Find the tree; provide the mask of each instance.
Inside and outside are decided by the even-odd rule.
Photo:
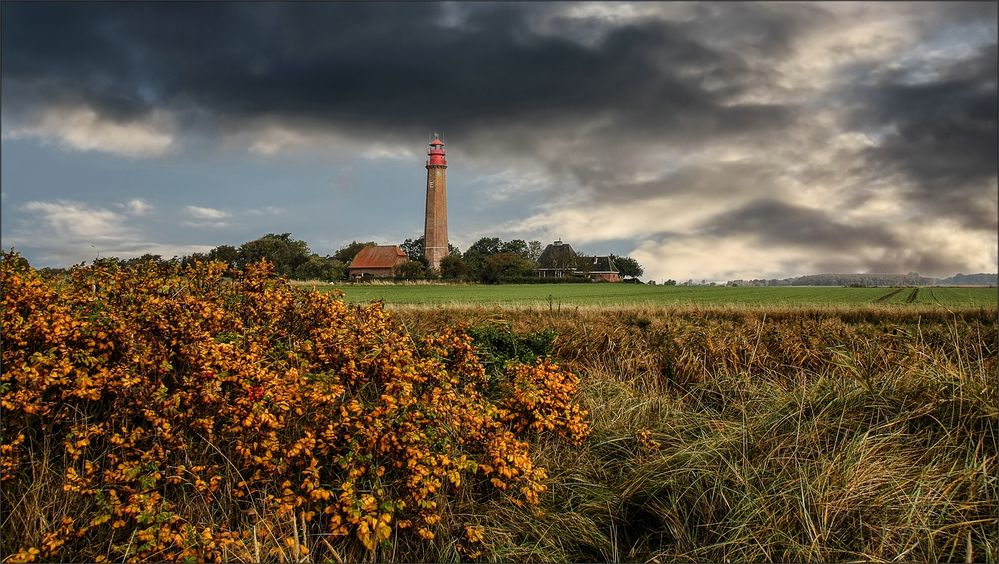
[[[180,259],[180,263],[181,267],[193,266],[197,262],[205,262],[209,260],[207,254],[198,252],[195,252],[189,255],[186,255]]]
[[[346,277],[346,265],[330,256],[323,257],[317,254],[313,254],[309,256],[308,260],[299,266],[294,273],[294,278],[301,280],[315,280],[332,281],[342,279]]]
[[[529,258],[528,254],[529,252],[528,245],[523,239],[514,239],[501,245],[500,248],[501,252],[506,253],[514,253],[526,259]]]
[[[621,276],[636,278],[642,276],[644,270],[641,266],[635,259],[628,257],[619,257],[611,255],[614,262],[618,269]]]
[[[667,286],[676,286],[677,284],[676,280],[670,279],[668,279],[664,284]]]
[[[536,264],[513,252],[503,252],[487,257],[486,260],[487,269],[496,272],[497,276],[501,279],[521,278],[531,276],[536,268]]]
[[[268,234],[256,240],[247,242],[240,246],[238,253],[237,263],[240,267],[265,259],[274,264],[276,273],[285,276],[291,276],[295,273],[296,269],[308,260],[311,253],[305,241],[292,239],[289,232],[280,235]]]
[[[486,274],[486,259],[491,256],[500,253],[504,244],[501,239],[494,237],[482,237],[470,246],[463,255],[471,277],[485,281],[483,275],[493,281],[487,283],[496,283],[500,274],[498,270],[492,268],[488,274]]]
[[[498,265],[491,261],[484,260],[481,267],[477,272],[477,276],[480,281],[485,284],[498,284],[500,281],[500,270]]]
[[[427,269],[423,262],[412,260],[400,265],[397,269],[397,275],[401,277],[409,280],[426,278],[428,273]]]
[[[333,258],[347,264],[351,262],[359,251],[365,247],[370,246],[374,246],[377,244],[373,241],[363,242],[352,241],[351,243],[342,247],[334,253]]]
[[[485,266],[487,255],[471,248],[464,253],[463,258],[470,278],[476,279],[480,278],[480,275]]]
[[[541,255],[543,251],[543,247],[541,242],[536,240],[528,242],[528,254],[527,258],[532,261],[537,262]]]
[[[410,260],[421,260],[427,264],[425,256],[425,237],[421,236],[416,239],[406,239],[400,246],[401,250],[406,253]],[[461,256],[462,254],[459,248],[449,243],[448,246],[449,251],[448,256]]]
[[[485,256],[489,256],[500,253],[503,245],[503,243],[501,239],[495,237],[491,238],[483,237],[471,245],[466,253],[473,251]]]
[[[425,240],[424,235],[416,239],[406,239],[400,246],[401,250],[407,254],[408,258],[412,261],[417,261],[425,257]]]
[[[230,245],[221,245],[214,248],[207,253],[206,258],[210,260],[218,261],[226,263],[230,268],[234,268],[237,265],[239,257],[239,251],[234,247]]]
[[[128,259],[124,259],[119,261],[120,266],[124,268],[129,267],[135,267],[140,265],[144,265],[151,262],[158,266],[165,266],[169,261],[164,260],[162,256],[157,254],[146,253],[141,256]]]
[[[451,255],[442,258],[440,264],[440,274],[442,278],[451,280],[464,278],[468,273],[468,267],[465,261],[461,256]]]
[[[431,275],[430,264],[425,255],[425,238],[422,236],[416,239],[406,239],[400,246],[401,250],[406,253],[410,261],[418,264],[419,268],[416,266],[408,266],[405,271],[410,274],[405,275],[406,279],[425,278]]]

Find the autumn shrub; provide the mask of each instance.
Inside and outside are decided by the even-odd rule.
[[[545,359],[538,359],[535,365],[513,364],[508,366],[508,372],[512,372],[509,395],[500,401],[505,410],[502,419],[511,423],[514,430],[521,432],[528,430],[539,432],[552,431],[576,445],[581,445],[589,432],[585,419],[586,412],[574,402],[580,378]]]
[[[461,495],[531,506],[546,489],[546,473],[532,458],[529,441],[542,432],[578,445],[587,435],[586,413],[574,403],[579,379],[547,359],[506,363],[492,387],[469,335],[451,328],[413,339],[378,305],[346,305],[337,295],[295,291],[263,261],[231,274],[219,263],[164,267],[149,264],[126,268],[107,263],[75,267],[66,279],[45,279],[12,252],[2,259],[3,374],[0,382],[2,458],[3,554],[10,560],[294,560],[329,557],[348,544],[361,554],[392,542],[425,543],[441,532],[463,536],[467,555],[482,538],[481,526],[447,515],[447,502]]]

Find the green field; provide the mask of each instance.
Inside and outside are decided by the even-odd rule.
[[[443,305],[524,306],[716,306],[846,306],[881,305],[899,307],[910,305],[954,307],[996,306],[997,294],[995,288],[959,288],[947,287],[919,288],[912,302],[907,301],[915,288],[905,288],[883,300],[877,301],[897,290],[892,288],[794,287],[705,287],[653,286],[634,284],[488,285],[466,284],[445,285],[391,284],[345,284],[324,286],[309,286],[322,290],[339,289],[348,301],[359,303],[381,300],[387,304],[424,306]]]

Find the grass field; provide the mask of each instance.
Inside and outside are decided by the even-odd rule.
[[[912,301],[908,301],[915,288],[904,288],[897,292],[892,288],[794,287],[676,287],[621,284],[507,285],[382,285],[346,285],[314,286],[318,289],[340,289],[349,302],[362,303],[381,300],[390,305],[432,306],[441,304],[499,306],[653,306],[657,305],[734,306],[857,306],[870,304],[969,307],[995,306],[997,302],[996,288],[971,288],[939,287],[918,289]]]

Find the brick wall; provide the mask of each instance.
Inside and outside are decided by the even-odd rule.
[[[432,268],[438,269],[441,259],[448,254],[447,210],[446,201],[446,166],[436,165],[429,165],[427,169],[427,193],[425,223],[425,255]]]

